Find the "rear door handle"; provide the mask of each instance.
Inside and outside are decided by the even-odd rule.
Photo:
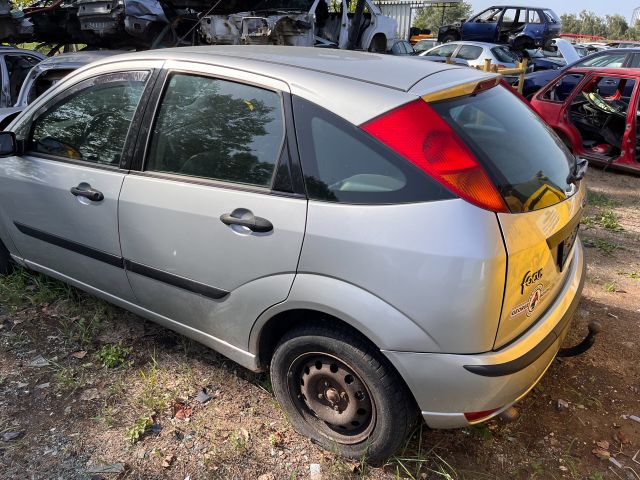
[[[220,216],[220,220],[227,225],[237,225],[245,227],[249,229],[254,232],[268,232],[273,230],[273,226],[271,222],[266,219],[261,217],[253,216],[249,218],[241,218],[235,217],[228,213]]]
[[[71,188],[70,191],[74,196],[79,197],[83,197],[89,199],[90,201],[97,202],[104,200],[104,196],[102,192],[92,188],[89,184],[82,183],[77,186]]]

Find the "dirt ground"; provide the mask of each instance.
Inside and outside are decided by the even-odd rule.
[[[510,425],[497,421],[478,427],[454,431],[432,431],[422,425],[402,449],[381,468],[342,460],[295,433],[273,398],[267,375],[254,375],[213,352],[182,337],[54,281],[21,270],[0,282],[0,479],[160,478],[175,479],[233,478],[266,480],[308,478],[319,469],[321,478],[414,479],[640,479],[640,423],[629,416],[640,416],[640,178],[593,169],[588,172],[589,205],[580,236],[587,247],[588,276],[583,297],[567,344],[576,342],[586,331],[587,322],[597,319],[605,326],[594,347],[581,357],[556,361],[538,386],[520,404],[521,417]]]

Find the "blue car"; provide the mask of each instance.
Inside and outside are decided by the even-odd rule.
[[[562,68],[537,71],[526,75],[522,93],[526,98],[530,99],[536,92],[549,83],[560,76],[565,70],[575,67],[625,68],[640,68],[640,48],[623,48],[619,49],[611,49],[595,53],[570,64]],[[566,87],[572,89],[572,84]]]
[[[439,28],[438,39],[442,43],[458,40],[464,40],[506,44],[519,51],[547,46],[551,39],[560,35],[561,27],[561,20],[551,9],[534,7],[510,6],[493,6],[479,13],[458,25],[447,25]]]

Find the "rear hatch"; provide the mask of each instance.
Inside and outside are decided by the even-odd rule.
[[[507,206],[506,211],[497,211],[497,217],[503,234],[508,260],[503,306],[494,348],[499,348],[517,337],[538,320],[553,301],[566,280],[581,213],[585,193],[579,182],[572,183],[570,178],[575,166],[575,159],[551,130],[532,110],[504,87],[499,85],[473,94],[433,102],[429,104],[446,121],[470,149],[483,167]]]

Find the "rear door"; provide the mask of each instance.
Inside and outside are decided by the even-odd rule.
[[[146,120],[151,130],[140,146],[138,172],[132,172],[124,181],[120,198],[120,238],[128,276],[138,301],[144,308],[239,348],[247,349],[248,328],[263,310],[286,299],[295,275],[305,229],[307,205],[306,197],[292,193],[289,171],[289,135],[284,112],[288,101],[288,86],[282,82],[224,68],[200,66],[177,62],[167,64],[168,72],[154,117]]]

